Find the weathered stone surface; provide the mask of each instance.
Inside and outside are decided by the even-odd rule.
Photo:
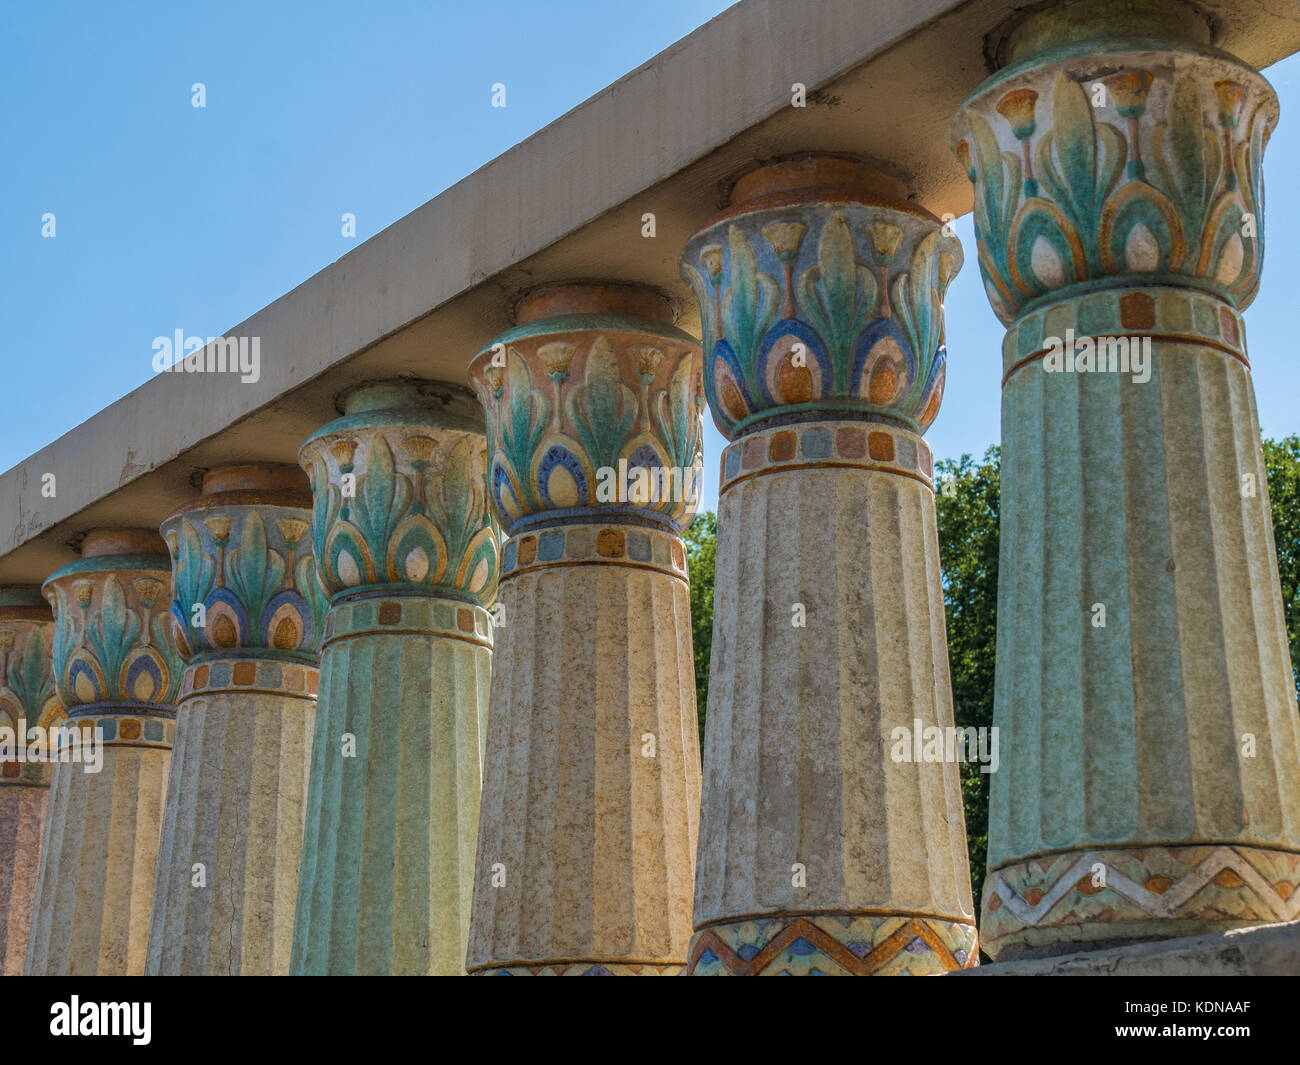
[[[694,340],[668,323],[667,304],[653,292],[635,287],[578,285],[533,293],[520,308],[520,324],[476,356],[470,374],[488,415],[490,491],[511,538],[504,549],[498,651],[494,669],[468,965],[471,974],[674,975],[685,964],[698,825],[699,762],[687,571],[680,531],[693,515],[700,443],[699,351]]]
[[[987,976],[1300,976],[1300,921],[1236,929],[1218,934],[1175,938],[1102,949],[1073,952],[1047,958],[998,962],[955,975]]]
[[[486,504],[481,416],[468,393],[450,386],[405,383],[364,387],[347,398],[344,415],[304,443],[300,459],[313,484],[315,559],[331,603],[325,630],[291,968],[294,974],[463,974],[492,647],[492,621],[486,607],[495,597],[499,566],[496,531]]]
[[[171,607],[174,641],[187,662],[179,696],[177,725],[155,886],[147,968],[149,975],[286,975],[289,968],[318,677],[316,664],[327,604],[317,578],[309,529],[311,500],[306,480],[298,468],[232,467],[209,472],[202,497],[165,521],[161,531],[172,553],[174,598]]]
[[[733,441],[722,456],[711,673],[704,758],[704,791],[690,971],[694,975],[938,973],[977,962],[958,764],[892,759],[894,729],[950,728],[953,720],[934,507],[932,455],[920,436],[939,410],[944,378],[942,296],[961,263],[960,245],[894,181],[852,160],[814,156],[762,168],[736,182],[735,205],[688,243],[681,265],[699,298],[705,325],[705,385],[715,422]]]
[[[41,843],[48,801],[51,770],[45,733],[29,733],[29,729],[46,730],[61,723],[65,715],[55,692],[52,670],[52,616],[37,587],[0,588],[0,728],[11,730],[14,742],[11,759],[0,753],[0,975],[22,975],[38,878]],[[35,753],[42,760],[28,761],[28,737],[41,742]]]
[[[1011,65],[979,88],[956,117],[951,138],[974,183],[980,268],[993,308],[1009,327],[1003,350],[1002,522],[995,720],[1003,740],[1003,767],[993,779],[982,940],[995,958],[1067,950],[1077,941],[1184,935],[1300,916],[1300,738],[1257,420],[1241,315],[1258,287],[1263,247],[1261,155],[1277,116],[1276,98],[1264,79],[1233,57],[1209,48],[1206,26],[1190,8],[1159,4],[1133,8],[1101,0],[1088,6],[1096,36],[1049,13],[1019,31]],[[1143,22],[1142,40],[1113,39],[1109,16]]]
[[[140,975],[144,972],[156,860],[174,732],[175,701],[182,667],[167,632],[169,566],[163,543],[154,531],[108,530],[87,535],[80,560],[53,573],[42,588],[55,613],[54,672],[59,700],[68,709],[68,725],[103,738],[101,771],[87,774],[83,763],[59,761],[54,770],[25,972],[35,975]]]

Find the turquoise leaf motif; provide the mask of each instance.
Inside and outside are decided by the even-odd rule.
[[[1199,234],[1204,232],[1215,194],[1223,178],[1223,159],[1218,138],[1204,125],[1200,87],[1194,75],[1186,72],[1178,78],[1167,107],[1168,120],[1152,130],[1153,166],[1162,188],[1176,206],[1187,233]]]
[[[357,479],[357,495],[354,515],[355,523],[365,540],[374,559],[381,560],[385,557],[390,534],[407,510],[411,500],[411,487],[408,479],[397,472],[392,452],[383,433],[374,433],[366,458],[366,472]]]
[[[429,516],[441,533],[447,548],[449,565],[454,568],[469,550],[472,540],[485,525],[485,494],[482,477],[477,475],[473,462],[473,453],[468,440],[462,438],[448,451],[441,475],[426,493]]]
[[[939,231],[934,231],[921,240],[914,251],[908,270],[896,278],[893,285],[893,306],[895,315],[910,345],[917,368],[902,406],[909,409],[918,401],[927,381],[940,342],[942,323],[938,310],[941,305],[941,297],[937,285]]]
[[[249,510],[242,523],[238,547],[227,553],[225,561],[226,583],[236,595],[254,623],[262,617],[267,604],[283,584],[285,565],[283,558],[269,547],[264,521],[256,510]]]
[[[714,301],[711,285],[701,271],[683,263],[680,274],[688,283],[692,289],[701,313],[701,330],[704,364],[711,365],[716,333],[716,324],[714,320]]]
[[[189,521],[181,520],[181,546],[179,551],[173,579],[175,599],[186,618],[186,624],[192,636],[197,636],[189,622],[194,604],[205,602],[212,589],[215,575],[215,559],[203,550],[201,538]]]
[[[687,467],[693,459],[697,444],[698,424],[690,394],[694,365],[691,359],[683,359],[675,372],[667,389],[658,393],[655,411],[656,428],[661,438],[667,445],[672,465],[676,467]]]
[[[543,393],[534,392],[527,365],[515,350],[509,348],[507,362],[508,410],[503,413],[502,450],[523,496],[520,501],[525,510],[542,508],[541,500],[528,474],[532,457],[546,432],[551,413],[550,402]]]
[[[56,621],[53,643],[53,652],[56,674],[56,684],[61,701],[67,706],[72,706],[77,701],[65,686],[64,681],[66,668],[80,641],[77,635],[77,624],[70,609],[66,594],[62,588],[54,586],[55,601],[53,605]]]
[[[1096,123],[1093,108],[1082,86],[1063,72],[1057,75],[1053,91],[1053,129],[1040,140],[1035,155],[1041,182],[1071,223],[1081,240],[1091,277],[1101,274],[1099,230],[1104,202],[1119,182],[1127,155],[1125,141],[1119,130],[1107,123]]]
[[[305,556],[298,559],[294,568],[295,586],[307,602],[311,615],[315,643],[319,643],[323,630],[324,621],[328,610],[328,599],[321,584],[315,560],[312,556]]]
[[[311,525],[311,531],[316,557],[322,559],[326,559],[326,541],[341,509],[341,493],[339,488],[330,483],[329,472],[323,453],[315,457],[311,464],[311,473],[313,504],[313,519]]]
[[[102,669],[106,681],[119,698],[123,695],[118,688],[127,654],[135,645],[141,630],[140,620],[134,611],[128,608],[124,591],[116,576],[110,573],[106,578],[101,603],[95,619],[88,627],[86,639]]]
[[[183,667],[183,663],[169,632],[167,616],[166,611],[155,611],[149,619],[149,630],[152,635],[152,645],[161,655],[168,669],[164,678],[166,685],[163,691],[158,697],[158,701],[165,703],[174,703],[178,693]]]
[[[616,466],[624,445],[635,424],[637,410],[635,393],[622,382],[615,353],[609,340],[601,334],[594,341],[587,361],[584,382],[571,390],[567,399],[568,414],[593,466]]]
[[[23,654],[9,664],[9,686],[17,696],[23,708],[33,716],[37,715],[52,693],[53,681],[51,657],[45,646],[44,640],[34,633],[26,643]]]
[[[779,309],[780,288],[773,278],[758,269],[757,257],[747,237],[735,224],[729,227],[730,261],[730,285],[724,297],[722,310],[724,334],[741,368],[751,395],[757,394],[757,345],[775,319]]]
[[[1010,276],[1008,252],[1011,227],[1019,204],[1023,184],[1023,167],[1020,157],[1011,152],[1002,152],[992,128],[980,115],[968,111],[976,172],[979,176],[974,207],[977,238],[981,238],[981,252],[989,252],[997,276],[1005,285]]]
[[[802,273],[799,280],[798,295],[800,309],[826,343],[831,356],[835,374],[834,389],[841,391],[848,387],[849,355],[854,342],[874,312],[878,296],[878,286],[870,270],[857,262],[853,232],[843,211],[835,211],[825,224],[819,237],[817,262]]]
[[[1230,161],[1238,175],[1238,185],[1246,212],[1258,219],[1265,217],[1264,191],[1262,185],[1261,162],[1269,128],[1269,121],[1262,108],[1257,108],[1251,117],[1247,141],[1236,149],[1236,158]],[[1263,229],[1257,225],[1254,236],[1241,235],[1246,250],[1248,263],[1253,262],[1253,270],[1243,272],[1242,295],[1252,292],[1258,285],[1263,266]],[[1251,280],[1244,280],[1248,273]]]

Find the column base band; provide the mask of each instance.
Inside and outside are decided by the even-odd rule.
[[[714,925],[697,932],[692,938],[686,975],[939,975],[978,964],[977,933],[973,925],[925,917],[823,913],[810,915],[779,915]]]
[[[1254,847],[1206,844],[1198,846],[1075,851],[1028,860],[992,872],[985,885],[981,926],[987,954],[1004,959],[1058,953],[1087,944],[1193,935],[1300,918],[1300,854]]]
[[[471,976],[680,976],[684,967],[679,961],[666,963],[655,961],[636,962],[620,961],[562,960],[548,962],[479,968],[467,974]]]

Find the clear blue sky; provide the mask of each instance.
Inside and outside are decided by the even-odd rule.
[[[0,469],[7,469],[149,378],[156,335],[220,335],[340,256],[728,7],[717,0],[590,0],[370,3],[35,3],[6,0],[0,22],[0,299],[4,416],[0,439]],[[1294,290],[1300,277],[1300,213],[1288,197],[1300,172],[1300,56],[1266,71],[1282,100],[1282,122],[1266,154],[1266,262],[1263,286],[1247,320],[1261,422],[1269,436],[1300,431],[1300,366],[1292,354]],[[969,215],[956,225],[969,259],[947,298],[949,369],[946,402],[928,437],[938,457],[979,454],[999,437],[999,351],[1002,329],[987,306],[974,264]],[[719,435],[708,425],[704,506],[715,506]],[[508,85],[507,108],[490,108],[490,86],[500,80]],[[340,215],[347,210],[358,218],[355,241],[340,235]],[[191,84],[205,83],[207,108],[191,107]],[[41,216],[56,214],[57,237],[41,238]]]

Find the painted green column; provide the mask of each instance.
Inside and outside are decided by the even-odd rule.
[[[728,208],[687,243],[681,265],[703,312],[705,387],[716,424],[732,442],[722,455],[711,672],[690,973],[694,975],[862,975],[937,974],[974,964],[978,958],[957,761],[912,759],[913,741],[954,725],[935,516],[932,453],[921,437],[939,411],[944,382],[942,295],[963,261],[959,243],[892,178],[846,158],[804,157],[760,168],[737,181]]]
[[[1003,756],[992,789],[982,933],[986,951],[1002,959],[1133,940],[1196,934],[1300,917],[1300,762],[1296,703],[1242,313],[1259,286],[1264,228],[1260,158],[1278,116],[1275,93],[1255,70],[1210,46],[1211,29],[1192,9],[1171,3],[1092,2],[1034,16],[1005,36],[1006,66],[974,93],[957,114],[951,140],[973,183],[980,270],[993,307],[1008,328],[1003,350],[1001,545],[995,714]]]
[[[700,773],[687,568],[681,533],[694,512],[701,435],[698,343],[673,325],[669,302],[652,290],[632,285],[577,283],[542,287],[519,303],[515,327],[498,337],[471,361],[470,376],[487,412],[491,500],[511,538],[504,548],[498,653],[494,668],[468,966],[474,975],[676,975],[686,962],[698,817]]]
[[[462,974],[464,969],[492,645],[491,605],[499,573],[498,537],[485,500],[483,418],[471,394],[455,386],[416,382],[364,384],[344,396],[343,416],[312,435],[299,452],[313,491],[312,533],[319,579],[331,598],[321,650],[321,673],[291,967],[293,974]]]
[[[82,557],[48,577],[42,590],[54,611],[53,667],[58,697],[68,713],[67,726],[76,730],[80,760],[60,761],[54,768],[25,971],[29,975],[140,975],[144,972],[157,853],[174,732],[175,703],[183,666],[171,643],[168,621],[170,566],[163,541],[154,530],[114,529],[89,532],[82,543]]]
[[[289,969],[318,679],[316,654],[328,606],[317,578],[309,529],[311,496],[306,478],[297,466],[232,466],[207,472],[201,497],[169,516],[161,530],[172,556],[171,622],[174,642],[185,663],[155,885],[146,973],[150,975],[286,975]]]
[[[47,812],[51,774],[49,731],[66,717],[55,691],[52,669],[53,616],[38,587],[11,586],[0,589],[0,728],[12,732],[13,749],[5,751],[0,741],[0,976],[22,975],[38,878],[42,836]]]

